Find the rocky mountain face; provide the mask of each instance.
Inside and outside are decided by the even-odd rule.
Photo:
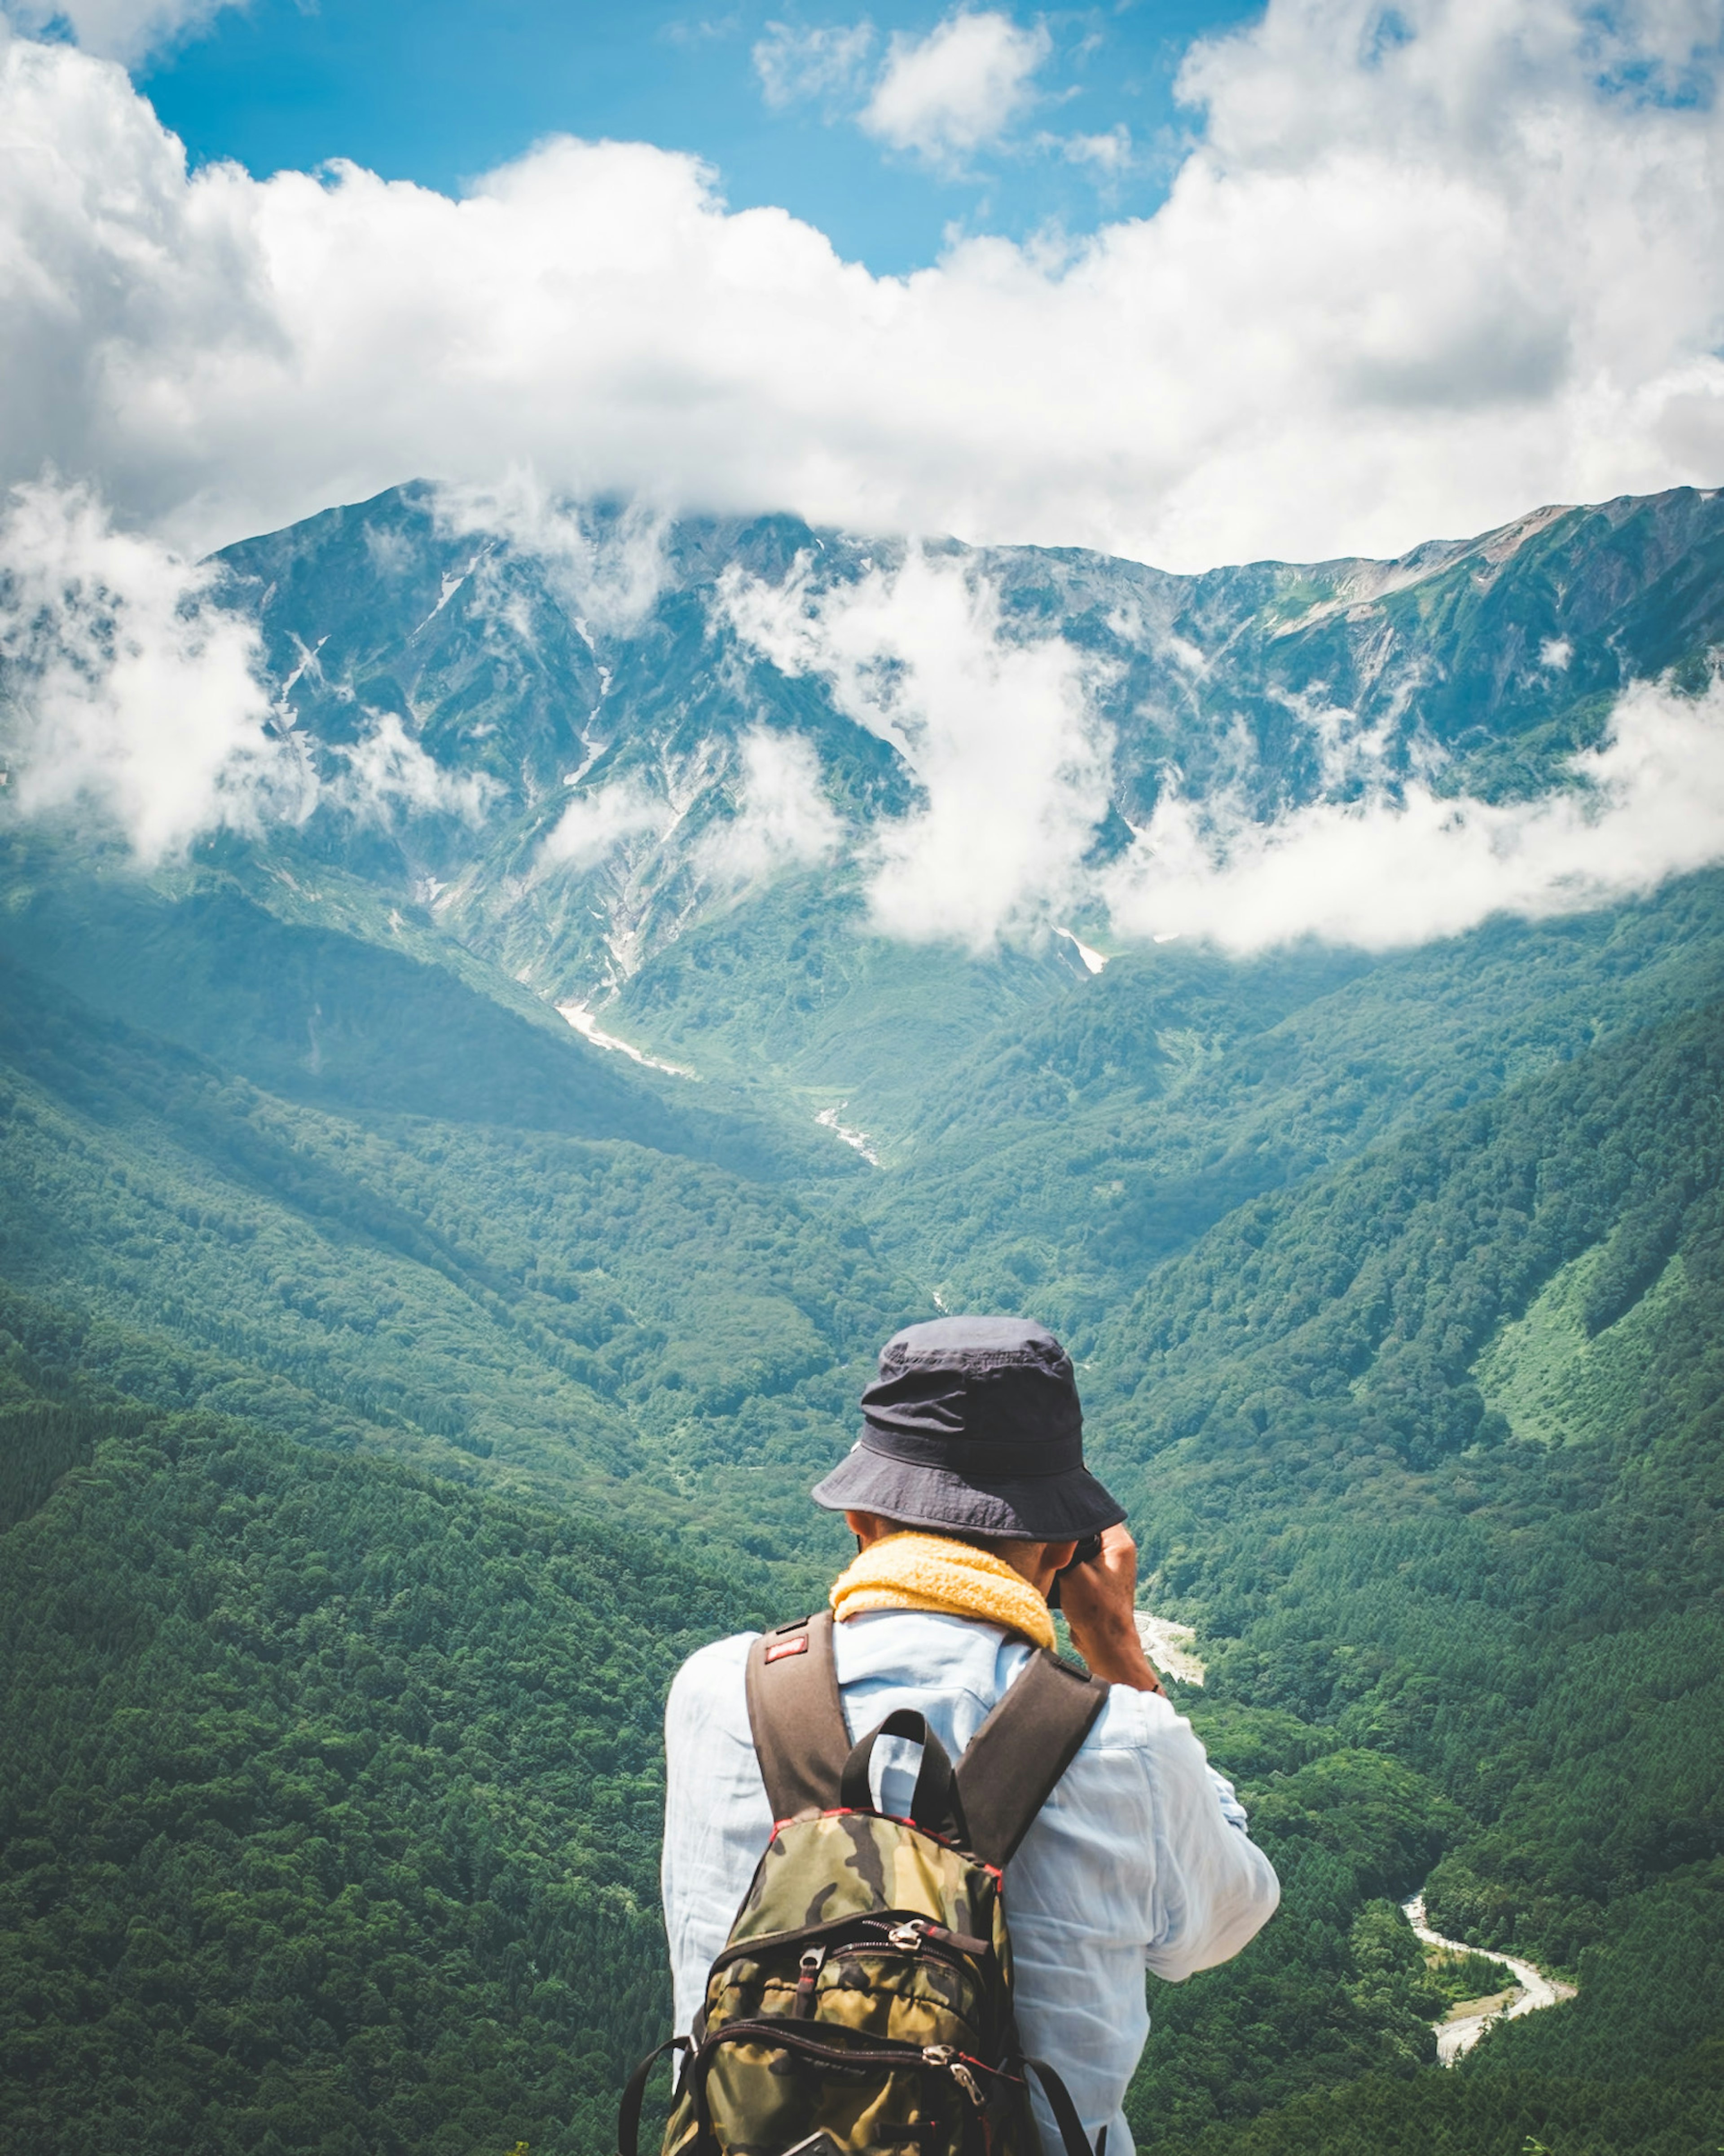
[[[834,921],[854,921],[869,865],[930,819],[1018,819],[1047,859],[1044,886],[1008,892],[992,918],[955,908],[954,939],[986,947],[1007,927],[1069,975],[1080,958],[1049,927],[1107,926],[1084,875],[1128,848],[1170,791],[1260,820],[1315,800],[1394,793],[1409,781],[1493,800],[1545,788],[1564,756],[1595,741],[1625,680],[1700,666],[1724,627],[1724,497],[1694,490],[1535,513],[1475,540],[1429,543],[1394,562],[1260,563],[1185,578],[1080,551],[875,542],[778,518],[664,521],[629,506],[472,500],[412,485],[227,550],[230,603],[256,615],[283,727],[331,791],[305,827],[275,847],[286,874],[299,849],[421,912],[546,1000],[602,1008],[680,937],[788,873],[822,870],[820,902],[802,911],[800,952],[777,952],[781,970],[829,970]],[[1062,715],[1052,752],[1034,748],[1016,715],[1029,696]],[[1018,795],[1059,801],[1054,831]]]

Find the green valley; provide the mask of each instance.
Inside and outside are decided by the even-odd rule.
[[[855,1398],[886,1335],[942,1307],[1030,1312],[1061,1332],[1080,1366],[1091,1458],[1131,1511],[1148,1608],[1193,1629],[1206,1681],[1174,1688],[1281,1871],[1283,1912],[1236,1964],[1167,1989],[1126,2109],[1143,2156],[1711,2156],[1724,2123],[1724,869],[1687,865],[1396,937],[1149,936],[1108,914],[1106,880],[1179,790],[1247,840],[1316,812],[1368,817],[1424,793],[1471,816],[1571,796],[1625,688],[1657,676],[1678,714],[1709,711],[1724,504],[1695,490],[1542,516],[1394,563],[1265,564],[1188,579],[1077,552],[930,547],[919,559],[987,595],[988,696],[1035,667],[1100,782],[1048,896],[982,938],[880,915],[883,876],[944,903],[910,842],[947,811],[902,654],[813,662],[805,639],[912,551],[776,519],[665,525],[626,589],[614,550],[644,543],[618,505],[587,505],[562,557],[411,486],[228,551],[223,603],[254,622],[299,803],[151,863],[89,820],[0,814],[0,2140],[82,2156],[604,2156],[624,2061],[669,2030],[656,1883],[664,1690],[695,1643],[815,1605],[845,1547],[806,1491],[852,1438]],[[1420,1888],[1442,1933],[1578,1984],[1439,2069],[1434,2031],[1461,1979],[1430,1968],[1398,1905]]]

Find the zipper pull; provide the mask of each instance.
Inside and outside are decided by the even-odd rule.
[[[947,2045],[933,2045],[922,2047],[922,2057],[926,2062],[947,2071],[973,2107],[981,2109],[985,2107],[986,2099],[972,2071],[953,2046]]]
[[[888,1943],[899,1949],[913,1953],[919,1951],[923,1943],[923,1928],[918,1922],[910,1921],[892,1928],[887,1933]]]
[[[992,1942],[957,1933],[938,1924],[929,1922],[923,1927],[926,1937],[960,1953],[978,1958],[985,1958],[993,1953]]]
[[[981,2088],[967,2065],[955,2058],[951,2063],[948,2070],[972,2106],[978,2110],[985,2107],[986,2099]]]
[[[798,2019],[811,2019],[814,2017],[816,1987],[819,1973],[827,1955],[827,1949],[823,1944],[808,1948],[801,1956],[799,1964],[800,1974],[793,2005],[793,2016]]]

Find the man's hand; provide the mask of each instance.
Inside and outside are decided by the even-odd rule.
[[[1126,1526],[1121,1524],[1105,1530],[1101,1553],[1094,1562],[1079,1566],[1060,1575],[1060,1603],[1075,1644],[1095,1676],[1135,1689],[1157,1691],[1163,1688],[1143,1649],[1135,1623],[1136,1544]]]

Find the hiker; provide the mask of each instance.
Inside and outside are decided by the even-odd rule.
[[[1015,1317],[947,1317],[901,1331],[882,1350],[858,1443],[812,1494],[817,1505],[844,1512],[859,1553],[831,1590],[831,1614],[706,1646],[681,1667],[667,1704],[668,1792],[662,1876],[678,2032],[700,2035],[710,1981],[753,1876],[784,1877],[796,1816],[809,1819],[857,1804],[867,1817],[844,1821],[847,1892],[867,1873],[884,1907],[936,1864],[962,1867],[977,1922],[1008,1922],[1006,1952],[924,1917],[911,1926],[797,1933],[782,1983],[731,1949],[727,1979],[756,1984],[735,2014],[785,2015],[804,2035],[887,2026],[865,2005],[870,1991],[890,1993],[895,2027],[921,2029],[911,2062],[927,2079],[926,2015],[992,1984],[1008,2053],[1048,2062],[1071,2103],[1035,2084],[1035,2118],[1044,2156],[1074,2147],[1131,2156],[1121,2101],[1149,2032],[1143,1970],[1174,1983],[1237,1954],[1275,1910],[1280,1887],[1233,1793],[1163,1694],[1134,1623],[1136,1550],[1120,1506],[1083,1466],[1080,1406],[1070,1359],[1047,1330]],[[997,2131],[954,2128],[950,2142],[924,2124],[797,2138],[795,2148],[824,2156],[868,2142],[1034,2150],[1023,2130]],[[977,2106],[1025,2076],[993,2071],[962,2043],[945,2046],[951,2076]],[[823,2053],[802,2038],[751,2084],[776,2102],[795,2069],[817,2075]],[[886,1937],[942,1964],[915,2000],[885,1956]],[[1092,1678],[1054,1659],[1049,1594],[1062,1609]],[[783,1922],[804,1927],[834,1909],[820,1874],[812,1903],[799,1887]],[[777,2155],[788,2143],[747,2121],[721,2142]],[[921,1825],[931,1804],[944,1827],[931,1841],[870,1815]],[[931,2098],[913,2094],[905,2118],[923,2119]],[[898,1726],[868,1748],[859,1743],[890,1716]],[[893,1836],[916,1840],[913,1861],[894,1854]]]

